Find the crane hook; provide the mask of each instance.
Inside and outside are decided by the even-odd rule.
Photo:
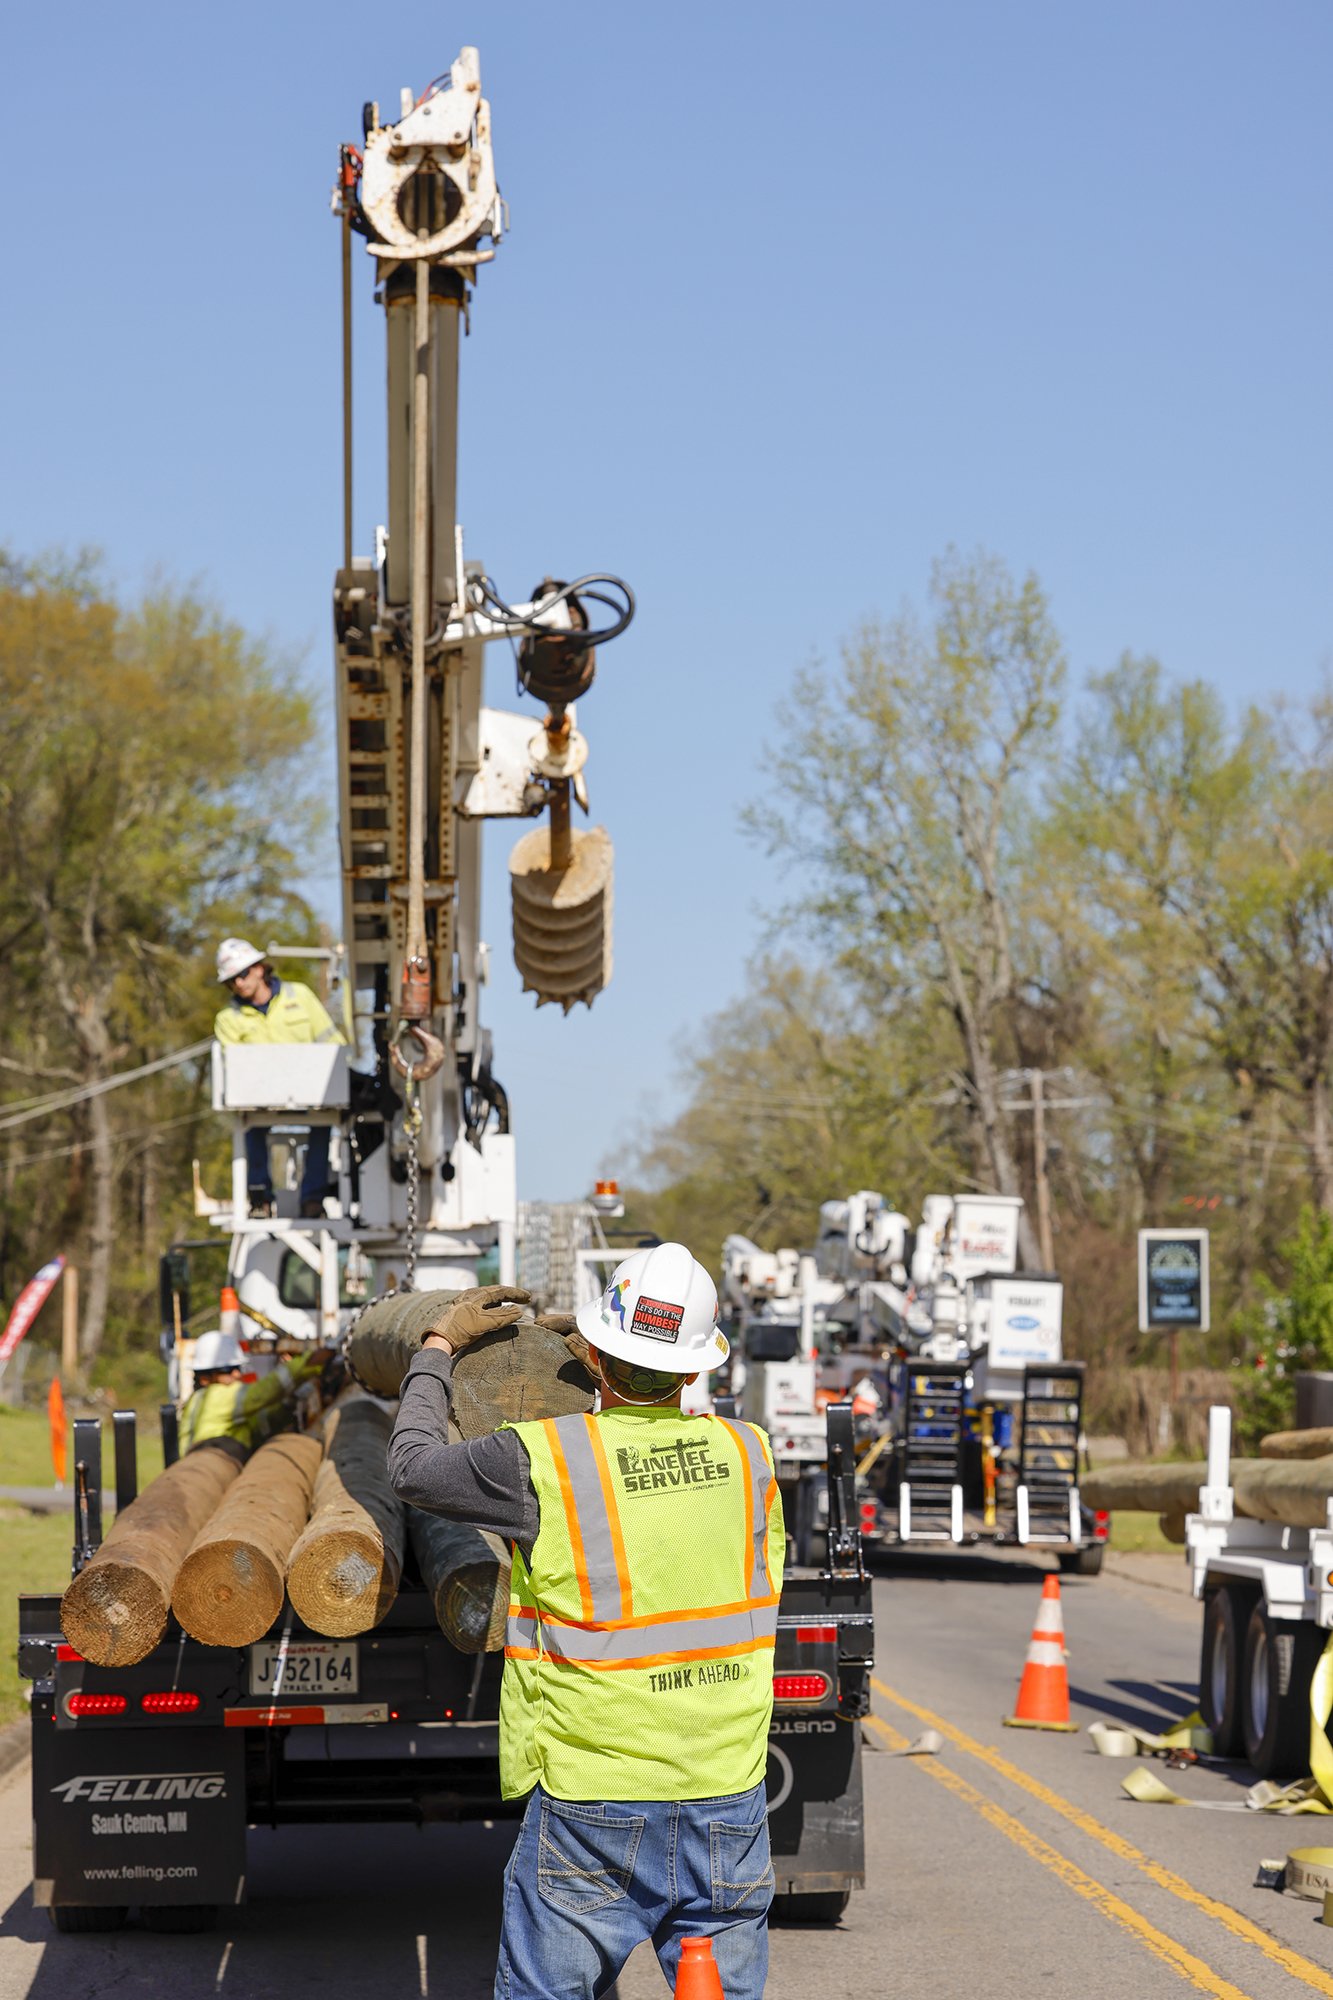
[[[420,1083],[432,1076],[443,1066],[446,1052],[443,1042],[420,1022],[402,1020],[390,1049],[390,1059],[399,1074],[413,1083]],[[404,1057],[400,1046],[408,1035],[414,1038],[422,1052],[421,1060],[411,1063]]]

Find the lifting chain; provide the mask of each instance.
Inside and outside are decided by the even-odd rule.
[[[443,1042],[419,1021],[402,1020],[389,1052],[392,1064],[404,1079],[404,1129],[407,1146],[407,1228],[405,1289],[414,1290],[417,1255],[419,1184],[419,1144],[423,1116],[417,1087],[437,1072],[444,1063],[446,1052]],[[403,1049],[409,1038],[415,1042],[421,1053],[415,1062],[407,1059]]]
[[[422,1115],[412,1065],[406,1067],[404,1126],[407,1150],[407,1213],[405,1275],[404,1290],[414,1291],[418,1246],[419,1149]]]

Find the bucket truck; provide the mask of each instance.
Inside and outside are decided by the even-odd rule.
[[[1085,1575],[1099,1571],[1108,1523],[1079,1502],[1077,1454],[1081,1431],[1082,1365],[1062,1359],[1062,1285],[1056,1276],[1017,1272],[1019,1198],[985,1195],[926,1196],[918,1228],[877,1193],[864,1190],[822,1206],[816,1260],[820,1273],[845,1287],[848,1320],[854,1331],[840,1360],[844,1371],[872,1370],[883,1384],[887,1405],[886,1431],[862,1460],[876,1501],[873,1537],[890,1544],[974,1545],[985,1540],[1052,1547],[1063,1568]]]
[[[721,1299],[736,1356],[731,1380],[740,1416],[761,1426],[770,1436],[797,1562],[811,1561],[816,1523],[823,1530],[824,1470],[827,1460],[827,1427],[818,1387],[818,1345],[825,1328],[825,1309],[841,1297],[841,1288],[820,1279],[813,1258],[788,1247],[766,1253],[743,1235],[730,1235],[723,1244]]]
[[[219,1047],[213,1067],[214,1107],[233,1122],[231,1191],[210,1197],[196,1178],[196,1211],[228,1251],[223,1303],[257,1373],[276,1365],[278,1343],[336,1346],[362,1304],[394,1285],[426,1289],[514,1279],[517,1208],[511,1114],[479,1008],[490,956],[481,931],[481,822],[509,818],[527,826],[510,859],[514,958],[538,1005],[591,1004],[611,976],[611,842],[603,829],[575,827],[572,807],[587,811],[587,747],[576,713],[593,684],[598,648],[625,630],[634,609],[628,586],[604,574],[543,582],[512,604],[466,549],[457,504],[458,380],[472,291],[505,226],[476,51],[469,49],[419,96],[405,90],[396,121],[366,106],[361,144],[342,147],[334,204],[342,235],[344,320],[344,544],[332,604],[344,943],[327,952],[345,1044]],[[306,1628],[289,1604],[262,1640],[239,1649],[198,1644],[175,1625],[137,1667],[95,1667],[65,1641],[58,1591],[21,1600],[20,1669],[32,1679],[35,1895],[62,1931],[116,1930],[134,1905],[150,1930],[201,1930],[244,1894],[246,1826],[504,1818],[498,1767],[499,1653],[462,1654],[446,1637],[410,1557],[397,1596],[371,1637],[331,1639]],[[867,1705],[873,1622],[851,1498],[850,1438],[831,1469],[830,1568],[788,1580],[779,1609],[770,1777],[777,1886],[807,1916],[834,1918],[863,1874],[859,1723]],[[370,556],[354,552],[351,519],[350,304],[355,240],[362,240],[384,317],[388,414],[387,517]],[[331,1127],[330,1186],[314,1217],[281,1192],[275,1216],[249,1214],[246,1131],[260,1126],[297,1148],[314,1125]],[[101,1543],[100,1423],[76,1423],[75,1571]],[[190,1244],[163,1259],[164,1345],[178,1396],[189,1387]],[[485,649],[498,638],[515,648],[520,689],[540,706],[525,713],[488,706],[483,687]],[[116,1504],[128,1507],[137,1490],[133,1412],[115,1413]],[[162,1412],[166,1459],[176,1457],[175,1403]],[[615,1214],[619,1197],[609,1185],[592,1198],[600,1213]]]

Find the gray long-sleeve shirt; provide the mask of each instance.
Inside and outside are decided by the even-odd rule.
[[[467,1442],[448,1442],[453,1357],[439,1348],[423,1348],[413,1361],[402,1386],[400,1408],[388,1448],[387,1461],[391,1484],[399,1498],[426,1511],[471,1523],[516,1544],[529,1562],[540,1524],[539,1502],[531,1481],[528,1454],[515,1431],[503,1430]]]

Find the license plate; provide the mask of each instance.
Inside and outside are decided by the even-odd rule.
[[[284,1647],[281,1643],[265,1641],[250,1646],[249,1694],[280,1698],[288,1702],[301,1695],[328,1694],[356,1695],[359,1691],[359,1663],[357,1643],[295,1641]]]

